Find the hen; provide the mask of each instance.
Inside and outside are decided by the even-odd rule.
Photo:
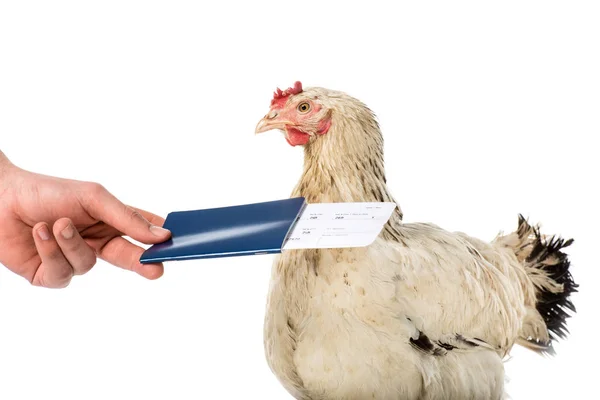
[[[520,216],[515,233],[499,236],[490,243],[424,223],[402,223],[402,213],[399,206],[374,243],[366,248],[299,250],[284,251],[274,262],[265,318],[264,341],[268,365],[288,391],[297,399],[497,399],[505,397],[503,359],[516,343],[542,353],[552,353],[552,340],[566,336],[566,320],[575,309],[569,297],[577,288],[569,271],[569,262],[562,250],[573,241],[543,235]],[[257,133],[279,128],[291,146],[303,145],[305,150],[304,171],[291,196],[304,196],[308,202],[384,202],[394,201],[386,185],[382,135],[373,113],[360,101],[341,92],[320,88],[303,89],[299,81],[291,89],[275,91],[269,112],[256,126]]]

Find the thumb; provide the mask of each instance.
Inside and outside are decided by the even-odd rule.
[[[102,186],[98,184],[91,184],[91,188],[83,193],[85,199],[84,203],[84,207],[90,216],[115,228],[119,231],[137,241],[148,244],[160,243],[167,240],[171,235],[169,230],[162,228],[165,219],[143,210],[128,206],[120,201]]]

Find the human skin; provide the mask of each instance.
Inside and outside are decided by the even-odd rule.
[[[151,244],[163,242],[170,237],[170,232],[162,227],[164,219],[149,212],[123,204],[100,184],[52,177],[27,171],[15,166],[0,150],[0,262],[10,270],[26,279],[34,285],[52,288],[66,287],[74,275],[85,274],[94,266],[98,258],[116,266],[133,271],[148,279],[156,279],[163,275],[164,269],[162,264],[140,264],[139,259],[144,250],[122,236],[128,236],[142,243]]]

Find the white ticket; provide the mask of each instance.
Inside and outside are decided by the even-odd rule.
[[[325,203],[307,204],[287,237],[282,249],[334,248],[361,247],[370,245],[377,237],[391,216],[397,204],[389,202],[375,202],[371,203]]]

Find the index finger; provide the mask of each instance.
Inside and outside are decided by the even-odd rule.
[[[104,245],[98,252],[99,257],[111,264],[124,269],[133,271],[148,279],[154,280],[162,276],[164,272],[163,263],[141,264],[139,260],[144,250],[121,237],[115,237]]]

